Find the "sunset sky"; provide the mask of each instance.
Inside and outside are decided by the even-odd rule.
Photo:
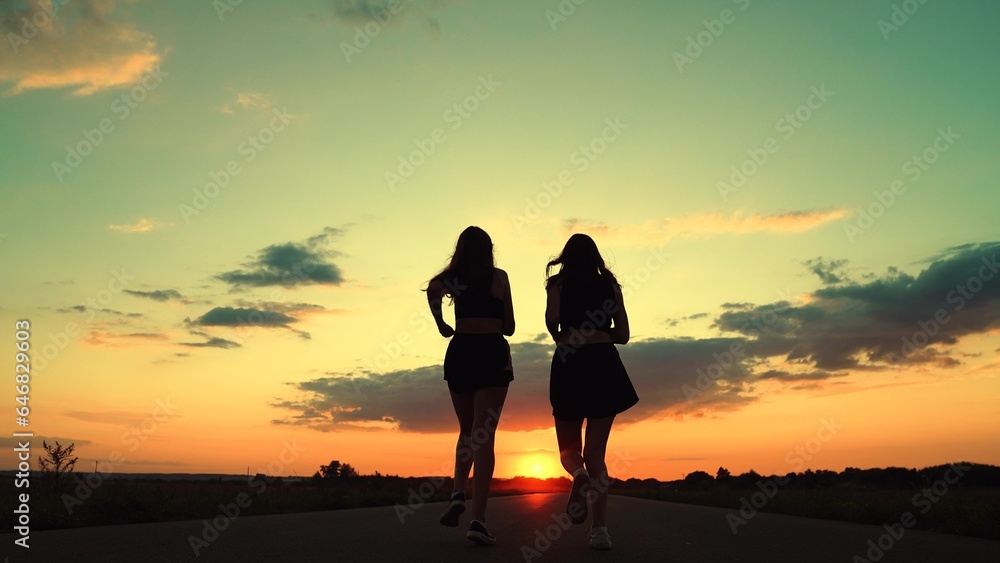
[[[15,320],[31,323],[30,426],[37,454],[44,439],[77,444],[78,468],[136,472],[262,473],[307,476],[334,458],[365,472],[418,475],[451,473],[457,427],[440,366],[448,343],[434,329],[421,288],[446,262],[462,229],[477,224],[493,237],[498,265],[510,274],[517,327],[512,343],[514,374],[497,440],[497,477],[561,475],[548,398],[548,368],[553,348],[544,328],[544,266],[574,231],[591,234],[623,284],[633,340],[619,349],[641,401],[618,418],[608,448],[614,477],[677,479],[694,470],[768,473],[852,467],[927,466],[962,460],[1000,465],[1000,265],[997,87],[1000,83],[1000,3],[862,0],[776,4],[757,0],[659,1],[306,0],[301,2],[0,0],[0,116],[4,149],[0,153],[0,341],[9,342],[6,369],[13,371]],[[5,447],[0,469],[15,467],[10,447]]]

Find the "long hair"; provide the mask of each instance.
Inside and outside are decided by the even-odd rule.
[[[430,281],[440,280],[445,284],[445,294],[455,298],[460,293],[467,291],[474,292],[489,291],[493,281],[495,265],[492,240],[484,230],[476,226],[469,226],[460,235],[449,263],[442,271],[433,277]]]
[[[570,237],[559,256],[548,262],[546,266],[546,287],[558,280],[574,280],[586,285],[592,285],[602,280],[620,286],[616,278],[606,265],[593,239],[586,234],[576,233]],[[557,265],[561,266],[560,271],[553,275],[550,271]]]

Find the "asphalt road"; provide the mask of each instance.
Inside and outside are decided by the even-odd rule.
[[[586,544],[589,525],[571,526],[560,518],[566,497],[557,493],[491,498],[488,516],[489,529],[499,540],[495,547],[477,547],[465,538],[470,512],[464,514],[459,528],[445,528],[436,522],[444,503],[434,503],[402,509],[391,507],[221,519],[216,533],[206,532],[204,520],[35,532],[30,535],[30,550],[12,547],[14,536],[4,535],[9,562],[32,561],[87,562],[177,562],[448,561],[620,561],[821,563],[874,561],[867,552],[880,541],[885,549],[878,562],[1000,562],[1000,542],[904,529],[900,539],[892,539],[882,527],[759,513],[740,525],[734,536],[725,509],[649,501],[612,495],[609,507],[609,529],[615,548],[608,552],[590,551]],[[197,557],[191,539],[197,538]]]

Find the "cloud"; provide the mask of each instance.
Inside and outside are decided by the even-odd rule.
[[[301,399],[278,401],[271,405],[294,413],[274,423],[308,427],[324,431],[351,429],[397,429],[401,431],[435,433],[455,431],[455,422],[441,364],[378,374],[368,372],[336,375],[290,384],[304,395]],[[751,375],[746,366],[738,363],[725,367],[719,383],[689,401],[683,385],[692,385],[701,371],[714,361],[712,354],[725,352],[737,339],[724,338],[703,340],[683,339],[665,339],[636,342],[620,349],[628,372],[640,398],[639,403],[618,417],[621,425],[651,418],[678,417],[733,410],[753,401],[747,381]],[[515,380],[511,383],[500,424],[501,429],[509,431],[530,431],[552,428],[551,407],[548,398],[549,371],[553,346],[529,342],[511,344]]]
[[[0,4],[0,32],[4,39],[0,43],[0,82],[14,83],[5,95],[15,95],[34,89],[75,88],[73,95],[84,96],[108,89],[127,87],[138,83],[145,74],[155,69],[161,60],[152,34],[137,30],[132,23],[115,17],[116,0],[29,0],[21,3],[8,0]]]
[[[328,0],[329,12],[311,14],[311,18],[316,21],[335,21],[351,29],[364,26],[371,21],[392,29],[394,21],[412,19],[421,22],[429,32],[436,33],[440,31],[440,23],[435,14],[445,9],[454,2],[450,0],[406,0],[399,2],[388,0]],[[389,6],[399,6],[394,13],[389,10]]]
[[[271,106],[270,96],[259,92],[239,92],[237,95],[236,102],[240,107],[247,108],[270,108]]]
[[[847,281],[847,277],[842,273],[843,267],[847,264],[848,260],[825,260],[821,257],[804,261],[803,264],[813,273],[817,275],[824,284],[836,284]]]
[[[616,419],[622,424],[667,418],[701,417],[738,410],[758,400],[757,385],[780,385],[789,390],[814,390],[860,371],[895,371],[899,364],[951,367],[960,362],[949,353],[962,336],[1000,330],[1000,243],[984,243],[954,251],[935,261],[915,277],[890,269],[889,274],[864,284],[852,283],[819,289],[798,304],[786,300],[767,304],[725,303],[712,325],[727,335],[711,338],[651,338],[618,348],[641,401]],[[273,422],[325,431],[348,429],[394,429],[411,432],[454,432],[455,424],[441,364],[382,373],[329,374],[317,379],[290,384],[301,397],[271,404],[292,413]],[[552,427],[547,387],[552,347],[546,340],[511,344],[515,379],[511,384],[499,428],[510,431],[530,431]],[[907,352],[905,343],[922,341],[913,335],[928,326],[927,341]]]
[[[752,214],[747,216],[742,210],[729,214],[709,214],[687,215],[648,222],[632,227],[617,227],[572,218],[564,222],[563,229],[566,233],[582,232],[605,240],[612,239],[622,244],[662,245],[676,238],[692,238],[715,235],[735,234],[739,235],[761,233],[794,234],[811,230],[847,216],[846,210],[792,212],[773,215]]]
[[[803,362],[822,370],[879,369],[901,364],[924,364],[947,367],[961,363],[947,351],[963,337],[1000,328],[1000,268],[996,261],[1000,254],[1000,243],[993,242],[958,249],[933,262],[915,277],[891,268],[883,277],[863,284],[853,283],[823,288],[813,293],[806,305],[779,303],[727,310],[716,319],[715,326],[722,330],[754,337],[751,347],[756,356],[786,355],[788,361]]]
[[[227,349],[242,347],[239,343],[221,338],[217,337],[210,337],[206,342],[181,342],[179,345],[191,347],[209,347]],[[187,356],[187,354],[176,354],[179,356]]]
[[[118,426],[131,426],[138,425],[151,417],[151,412],[123,411],[92,411],[72,410],[59,413],[64,416],[98,424],[108,424]],[[180,415],[162,412],[159,408],[156,412],[156,420],[162,423],[164,418],[179,418]]]
[[[216,307],[190,323],[201,326],[251,326],[288,328],[290,323],[298,322],[297,319],[280,312],[256,309],[225,307]]]
[[[134,318],[140,318],[144,316],[142,313],[130,313],[104,308],[98,309],[88,308],[83,305],[76,305],[68,308],[60,308],[56,309],[56,312],[63,313],[68,313],[72,312],[80,314],[90,311],[92,313],[104,313],[115,316]]]
[[[126,233],[135,233],[148,232],[160,227],[161,223],[154,219],[140,218],[137,222],[129,225],[120,225],[108,224],[108,230],[120,231]]]
[[[279,328],[288,329],[302,338],[307,340],[311,338],[309,333],[294,328],[289,325],[300,320],[283,312],[263,309],[224,307],[217,307],[192,321],[189,317],[184,320],[189,327],[197,326],[216,327],[250,327]],[[196,333],[205,336],[209,336],[202,333]]]
[[[82,341],[88,345],[116,348],[132,347],[146,345],[152,343],[166,343],[168,337],[164,334],[156,333],[114,333],[106,331],[93,330]]]
[[[188,302],[177,290],[161,290],[147,291],[123,289],[123,292],[138,297],[145,298],[161,302],[173,301]]]
[[[244,264],[244,268],[223,273],[215,277],[237,288],[269,286],[328,285],[338,286],[345,280],[338,266],[329,261],[337,252],[327,248],[330,238],[343,233],[338,229],[327,227],[323,232],[300,243],[293,242],[271,245],[259,251],[255,259]]]
[[[36,434],[30,438],[38,452],[43,452],[42,445],[44,442],[53,447],[57,441],[63,447],[74,444],[78,447],[90,445],[92,443],[90,440],[51,436],[46,436]],[[7,451],[11,451],[25,441],[25,438],[13,437],[0,437],[0,447]]]

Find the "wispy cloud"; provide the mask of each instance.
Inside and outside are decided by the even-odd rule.
[[[121,225],[109,224],[107,229],[114,231],[119,231],[125,233],[141,233],[148,232],[161,227],[163,225],[154,219],[141,218],[133,224],[125,224]]]
[[[145,346],[151,344],[167,343],[168,339],[165,334],[157,333],[115,333],[107,331],[93,330],[82,340],[85,344],[93,346],[116,348],[123,348],[139,346]]]
[[[210,337],[207,341],[201,342],[181,342],[179,345],[191,347],[208,347],[226,349],[237,348],[242,346],[239,343],[219,337]],[[186,356],[186,354],[178,354],[178,356]]]
[[[190,301],[177,291],[172,289],[147,291],[123,289],[123,292],[137,297],[149,299],[161,302],[173,301],[186,303]]]
[[[657,244],[661,245],[677,238],[692,238],[716,235],[742,235],[760,233],[793,234],[808,231],[840,219],[848,214],[844,210],[793,212],[772,215],[736,213],[728,214],[707,214],[687,215],[646,222],[636,226],[620,227],[578,219],[567,220],[562,227],[566,233],[583,232],[602,239],[602,241],[611,240],[619,244],[633,244],[640,245]]]

